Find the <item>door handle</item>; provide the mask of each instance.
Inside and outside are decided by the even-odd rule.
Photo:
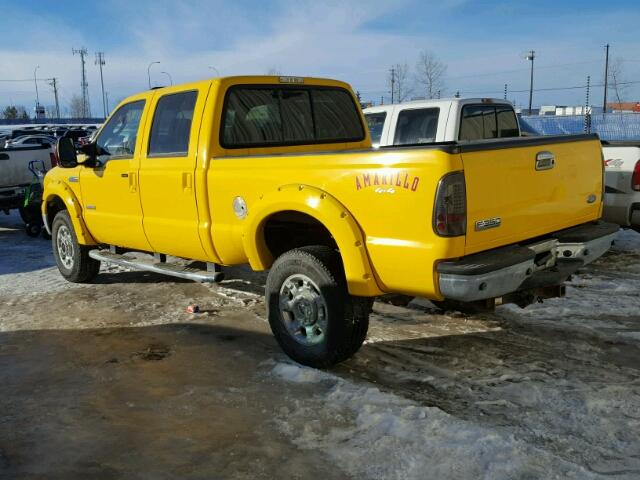
[[[549,170],[555,167],[555,156],[552,152],[546,151],[541,151],[536,154],[535,169],[538,171],[545,170]]]
[[[182,187],[184,192],[189,192],[192,188],[192,173],[188,172],[183,172],[182,175]]]
[[[129,174],[127,173],[122,173],[119,175],[123,178],[128,178],[129,176]]]
[[[129,187],[130,193],[135,193],[137,190],[137,184],[136,179],[137,181],[136,175],[138,175],[134,172],[128,172],[130,173],[124,175],[128,175],[129,181]]]

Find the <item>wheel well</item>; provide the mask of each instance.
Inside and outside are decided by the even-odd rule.
[[[47,222],[50,228],[53,221],[58,212],[66,209],[65,203],[63,201],[60,197],[55,196],[51,199],[47,201]]]
[[[333,237],[329,231],[320,221],[309,215],[295,211],[283,211],[271,215],[265,222],[263,228],[263,233],[266,246],[274,258],[276,258],[285,252],[300,247],[314,245],[322,245],[337,249],[337,245]]]

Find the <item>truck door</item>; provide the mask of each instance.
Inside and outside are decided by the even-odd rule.
[[[199,128],[207,92],[205,88],[186,91],[169,92],[156,96],[153,101],[150,132],[145,142],[145,151],[142,156],[140,172],[140,193],[144,216],[143,223],[145,232],[154,251],[191,259],[205,259],[206,255],[201,244],[198,229],[198,213],[194,180],[196,164]]]
[[[141,99],[123,105],[113,114],[97,136],[96,141],[98,155],[95,167],[86,166],[80,169],[80,181],[84,218],[90,232],[97,242],[149,251],[150,247],[144,233],[142,223],[142,211],[139,198],[138,183],[139,153],[141,149],[141,140],[139,132],[143,127],[142,123],[145,116],[145,100]]]

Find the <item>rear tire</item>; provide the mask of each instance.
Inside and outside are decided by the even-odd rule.
[[[79,244],[72,224],[69,215],[67,211],[64,210],[57,213],[52,224],[52,246],[54,255],[59,271],[66,280],[76,283],[87,283],[94,279],[99,272],[100,262],[93,259],[88,255],[90,248]]]
[[[373,300],[369,298],[351,296],[348,292],[340,257],[334,249],[323,246],[308,246],[286,252],[275,261],[267,279],[266,294],[269,322],[273,333],[282,350],[296,362],[316,368],[326,368],[348,359],[360,348],[366,337],[369,317]]]

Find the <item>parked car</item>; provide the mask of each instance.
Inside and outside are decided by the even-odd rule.
[[[7,213],[12,209],[18,209],[22,206],[24,199],[24,189],[32,183],[33,179],[33,175],[29,168],[30,161],[42,161],[46,170],[50,169],[57,164],[56,157],[54,153],[49,147],[41,145],[28,145],[21,148],[0,149],[0,211]]]
[[[6,140],[5,144],[5,148],[16,148],[28,146],[41,145],[49,147],[53,147],[57,143],[57,139],[51,136],[43,135],[37,134],[39,135],[26,135],[11,139]]]
[[[269,270],[266,286],[268,320],[281,348],[297,362],[325,368],[352,356],[365,340],[373,298],[386,293],[422,296],[435,301],[529,303],[550,296],[562,296],[564,279],[608,250],[618,227],[598,222],[602,212],[603,176],[600,143],[596,135],[519,138],[513,110],[495,102],[441,104],[461,111],[397,111],[398,121],[390,127],[402,145],[374,149],[355,95],[347,84],[333,80],[293,77],[249,76],[220,78],[148,91],[128,98],[117,107],[93,141],[77,155],[71,140],[63,138],[58,145],[60,165],[46,175],[43,208],[45,223],[51,231],[54,256],[61,275],[71,282],[89,282],[98,274],[101,261],[202,281],[220,281],[221,266],[249,263],[254,270]],[[446,138],[454,131],[457,141],[421,145],[422,140]],[[202,262],[206,268],[166,261],[174,257]],[[145,260],[132,258],[128,250],[156,255]],[[500,138],[485,140],[495,130]]]
[[[604,217],[607,221],[616,223],[624,227],[633,229],[640,232],[640,141],[634,142],[627,142],[603,141],[603,154],[605,166],[605,192]]]

